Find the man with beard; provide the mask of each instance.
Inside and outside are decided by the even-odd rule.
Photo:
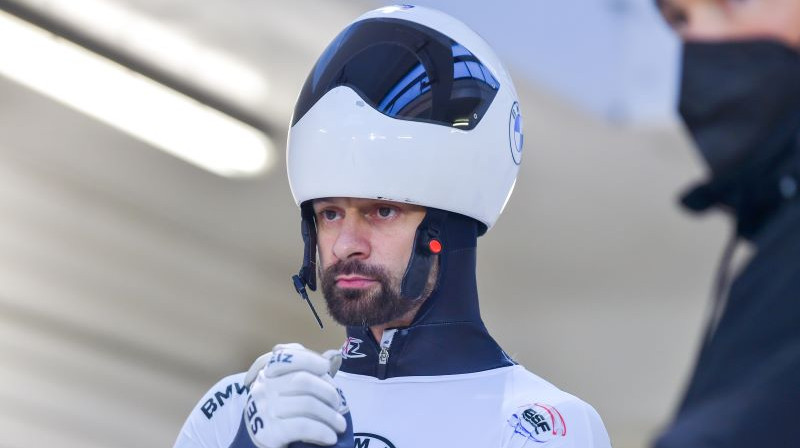
[[[363,15],[337,36],[318,60],[299,95],[289,135],[287,166],[293,196],[300,209],[305,252],[303,266],[293,282],[301,295],[316,288],[318,269],[330,316],[347,328],[347,340],[339,352],[320,355],[297,344],[281,344],[255,362],[249,372],[224,379],[202,398],[181,431],[175,447],[242,447],[279,448],[317,445],[353,448],[498,447],[549,446],[584,448],[611,447],[601,419],[590,405],[560,390],[515,363],[490,336],[480,317],[476,279],[476,239],[492,227],[511,193],[522,157],[522,117],[512,81],[489,45],[462,23],[435,10],[404,5],[379,9]]]
[[[766,447],[788,447],[800,444],[800,305],[800,203],[797,199],[800,163],[800,0],[657,0],[660,11],[684,42],[680,113],[709,169],[708,179],[687,193],[682,202],[694,212],[720,207],[734,217],[735,233],[724,257],[715,289],[716,301],[694,371],[676,417],[654,444],[657,448]],[[751,247],[753,254],[730,283],[727,279],[734,248],[740,242]]]

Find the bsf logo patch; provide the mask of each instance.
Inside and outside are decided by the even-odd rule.
[[[520,438],[540,443],[548,442],[553,439],[566,436],[567,432],[566,424],[562,415],[555,407],[540,403],[526,405],[521,407],[509,418],[508,423],[513,430],[513,438]]]

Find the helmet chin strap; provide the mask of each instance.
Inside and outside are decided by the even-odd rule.
[[[416,233],[409,262],[403,277],[401,285],[401,297],[412,300],[419,298],[423,294],[437,255],[443,251],[443,245],[442,236],[447,215],[446,211],[433,208],[427,208],[426,215],[418,227]]]
[[[306,286],[313,291],[317,289],[316,274],[316,263],[317,235],[313,207],[310,201],[301,205],[301,232],[304,243],[304,248],[303,263],[298,274],[292,276],[292,281],[296,291],[309,306],[317,322],[322,330],[323,326],[320,318],[307,294]]]
[[[317,234],[313,207],[310,200],[301,205],[301,232],[304,244],[303,263],[298,275],[304,284],[309,287],[312,291],[316,291],[317,286],[316,277],[316,268]]]

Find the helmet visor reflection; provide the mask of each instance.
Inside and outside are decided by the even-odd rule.
[[[438,31],[415,23],[396,19],[377,18],[357,22],[340,33],[322,54],[305,83],[298,100],[292,120],[292,127],[329,91],[338,86],[349,86],[368,104],[376,110],[392,118],[425,122],[468,130],[477,126],[500,88],[499,83],[486,67],[466,48]]]

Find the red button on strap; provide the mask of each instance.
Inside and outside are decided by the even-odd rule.
[[[429,243],[429,248],[432,253],[436,254],[440,253],[442,249],[442,245],[438,240],[434,239],[432,239]]]

